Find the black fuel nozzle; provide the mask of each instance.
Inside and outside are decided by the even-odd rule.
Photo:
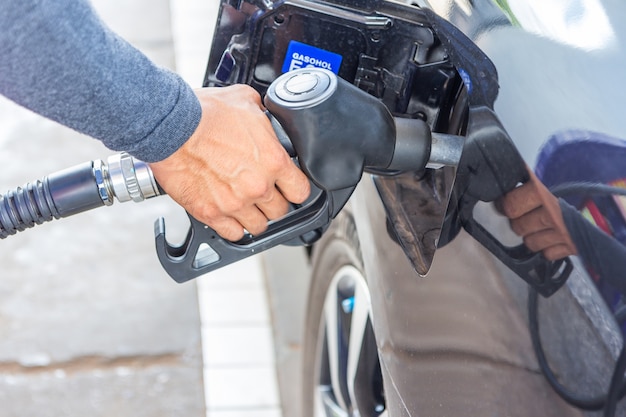
[[[392,163],[395,145],[395,126],[393,118],[388,109],[377,99],[327,71],[315,68],[288,72],[280,77],[268,88],[264,101],[265,106],[278,121],[290,139],[297,155],[301,168],[318,187],[327,190],[338,190],[355,186],[361,178],[363,171],[369,167],[381,170],[388,168]],[[420,161],[428,158],[429,141],[424,141],[425,145],[418,152],[418,165],[426,165]]]
[[[386,106],[378,99],[368,94],[329,71],[317,68],[310,68],[290,72],[280,77],[268,88],[264,103],[270,112],[278,121],[290,139],[302,169],[317,186],[325,190],[337,190],[355,186],[364,172],[372,172],[383,175],[409,171],[418,171],[428,167],[436,168],[445,165],[457,165],[463,146],[463,137],[433,133],[423,119],[394,118]]]
[[[329,71],[317,68],[307,68],[286,73],[276,79],[268,88],[264,102],[278,137],[311,181],[312,196],[303,204],[296,206],[283,218],[269,223],[266,231],[257,236],[247,235],[239,242],[231,242],[222,238],[210,228],[190,217],[191,226],[186,239],[181,245],[173,246],[166,241],[164,220],[160,218],[155,227],[157,252],[163,267],[177,282],[183,282],[280,244],[309,245],[317,240],[346,203],[365,171],[392,175],[402,171],[415,171],[424,169],[427,165],[438,166],[458,163],[463,145],[463,138],[446,135],[433,135],[425,122],[419,119],[395,119],[381,101]]]
[[[459,166],[453,193],[447,213],[439,243],[440,248],[452,240],[461,228],[465,229],[469,234],[539,293],[548,298],[564,285],[573,270],[573,265],[569,258],[549,262],[540,252],[533,252],[523,244],[507,246],[489,232],[474,216],[474,210],[477,202],[493,202],[530,179],[526,164],[492,109],[484,106],[476,106],[469,109],[468,134]]]

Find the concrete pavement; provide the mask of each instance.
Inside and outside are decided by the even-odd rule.
[[[293,278],[287,259],[301,261],[296,248],[283,248],[270,252],[266,258],[252,258],[183,285],[175,284],[161,269],[154,253],[153,220],[165,215],[169,236],[181,240],[187,228],[185,213],[165,196],[147,202],[118,204],[40,226],[0,242],[0,417],[95,416],[146,416],[277,417],[296,414],[300,319],[304,281]],[[111,27],[156,62],[179,72],[194,88],[201,85],[218,5],[217,1],[94,0],[94,6]],[[0,192],[50,173],[90,159],[103,158],[112,153],[99,143],[33,114],[0,97]],[[266,291],[272,293],[269,308]],[[296,311],[295,315],[285,314],[285,310]],[[277,372],[282,384],[278,389]]]
[[[132,203],[120,204],[43,225],[0,242],[0,417],[95,416],[205,416],[201,346],[200,320],[196,286],[175,284],[162,270],[154,253],[153,220],[165,215],[170,231],[185,230],[185,216],[179,207],[164,197],[138,205]],[[0,103],[0,189],[4,191],[52,172],[87,160],[105,157],[112,153],[99,143],[37,116],[2,99]],[[97,0],[96,5],[106,22],[159,64],[174,68],[174,48],[168,0],[141,0],[125,1]]]

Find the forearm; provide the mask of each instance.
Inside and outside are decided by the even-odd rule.
[[[0,93],[20,104],[42,115],[102,141],[108,148],[127,151],[138,158],[150,162],[164,159],[180,147],[196,129],[200,119],[201,109],[195,94],[181,78],[166,70],[157,67],[142,54],[103,25],[85,0],[23,1],[0,0]]]

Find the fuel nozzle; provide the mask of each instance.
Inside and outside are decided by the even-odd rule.
[[[280,141],[311,181],[311,196],[305,203],[295,206],[282,218],[269,223],[266,231],[258,235],[247,235],[238,242],[226,241],[210,228],[190,216],[191,225],[186,240],[177,246],[167,242],[164,219],[160,219],[155,226],[155,238],[158,256],[165,270],[178,282],[183,282],[278,245],[309,245],[319,239],[333,219],[345,205],[365,171],[383,175],[393,175],[403,171],[420,171],[427,167],[433,168],[448,165],[456,165],[459,161],[464,141],[462,137],[433,134],[424,120],[395,118],[381,101],[329,71],[317,68],[305,68],[283,74],[269,86],[264,101],[273,127]]]
[[[459,161],[463,146],[463,138],[451,135],[433,134],[426,122],[420,119],[394,118],[386,106],[382,102],[327,70],[316,68],[306,68],[285,73],[271,84],[265,96],[265,105],[282,126],[292,143],[303,170],[316,185],[325,190],[336,190],[354,186],[360,179],[363,171],[381,174],[421,170],[427,167],[436,168],[446,165],[456,165]]]
[[[149,166],[144,162],[136,159],[124,152],[110,156],[106,161],[94,160],[50,174],[42,179],[25,184],[0,196],[0,238],[5,238],[18,232],[42,223],[69,216],[98,207],[112,205],[116,199],[120,202],[133,201],[138,202],[161,194]]]

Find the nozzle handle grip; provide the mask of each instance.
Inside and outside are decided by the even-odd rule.
[[[468,134],[463,151],[455,185],[459,196],[457,207],[448,214],[449,220],[455,218],[456,226],[446,225],[451,229],[462,227],[497,258],[543,296],[548,297],[558,290],[566,281],[573,269],[572,261],[568,258],[550,262],[540,253],[531,252],[524,244],[517,246],[505,246],[474,218],[474,209],[478,201],[492,202],[506,194],[520,184],[529,180],[526,164],[494,112],[490,108],[482,106],[470,108]],[[446,232],[448,241],[457,233],[453,231]],[[447,244],[445,240],[439,246]]]
[[[505,246],[489,232],[472,216],[466,220],[463,226],[468,233],[512,271],[524,280],[542,296],[548,297],[555,293],[567,280],[573,269],[573,264],[569,258],[553,261],[547,260],[541,252],[532,252],[523,244],[515,246]]]
[[[332,73],[318,68],[307,68],[283,74],[269,86],[264,101],[270,121],[280,142],[308,177],[313,191],[310,198],[304,204],[292,206],[292,210],[283,218],[269,223],[267,231],[257,236],[247,235],[239,242],[231,242],[223,239],[209,227],[190,216],[191,225],[186,238],[181,245],[171,245],[166,241],[164,220],[159,219],[154,227],[157,253],[163,267],[177,282],[183,282],[280,244],[308,245],[316,241],[345,204],[368,167],[385,169],[389,167],[393,157],[396,134],[394,119],[382,102]],[[426,165],[429,153],[424,152],[414,163],[420,168]],[[430,145],[430,134],[423,122],[418,136],[428,135],[426,143]]]
[[[301,207],[297,207],[281,219],[268,225],[268,229],[260,235],[253,236],[249,234],[237,242],[232,242],[223,238],[212,229],[188,214],[191,224],[186,237],[180,245],[173,245],[167,242],[166,235],[165,223],[162,217],[155,222],[155,240],[158,257],[164,269],[176,282],[181,283],[185,282],[281,244],[290,245],[308,245],[316,241],[326,229],[330,222],[332,199],[326,192],[316,189],[313,193],[313,197]]]

